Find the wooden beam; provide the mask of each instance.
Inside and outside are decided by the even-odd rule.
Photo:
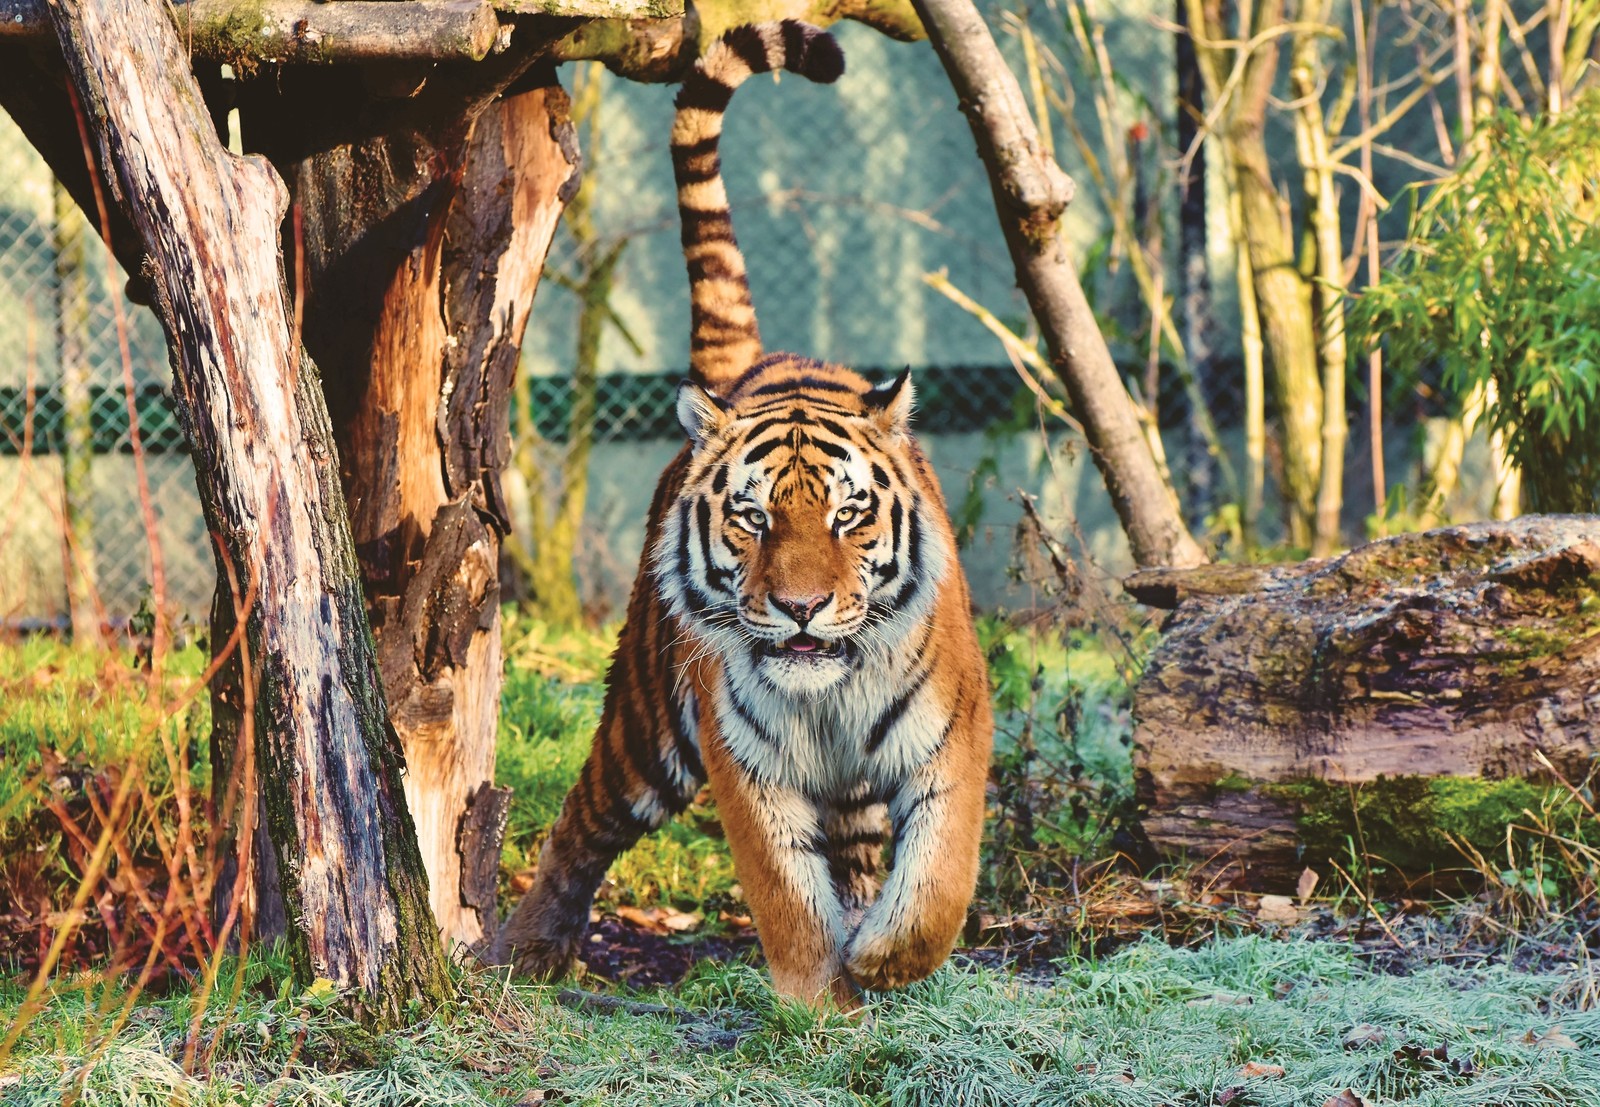
[[[245,67],[273,63],[314,64],[384,60],[479,60],[503,46],[510,22],[502,29],[502,17],[532,15],[590,19],[681,19],[685,8],[681,0],[338,0],[188,0],[172,6],[188,54]],[[31,38],[51,35],[48,0],[0,0],[0,38]]]

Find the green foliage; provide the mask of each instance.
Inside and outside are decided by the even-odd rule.
[[[1360,865],[1369,876],[1412,882],[1449,869],[1464,874],[1473,856],[1506,858],[1509,850],[1519,858],[1540,838],[1558,834],[1577,843],[1600,839],[1600,828],[1567,788],[1520,778],[1492,781],[1474,778],[1405,776],[1378,780],[1353,787],[1313,779],[1268,787],[1271,794],[1294,801],[1299,808],[1298,825],[1305,847],[1305,863],[1318,868],[1328,859]],[[1550,880],[1562,879],[1551,869]]]
[[[14,902],[30,912],[42,897],[57,903],[70,895],[80,879],[60,819],[48,809],[51,803],[92,827],[90,793],[137,765],[150,800],[127,825],[127,856],[139,860],[157,857],[156,835],[174,833],[178,793],[204,795],[209,786],[209,699],[196,683],[208,660],[204,651],[192,645],[169,653],[159,679],[138,672],[135,652],[125,649],[81,650],[44,635],[0,645],[0,916]]]
[[[1020,911],[1066,883],[1073,863],[1101,858],[1111,849],[1113,838],[1131,816],[1134,796],[1131,750],[1131,690],[1127,676],[1097,638],[1081,632],[1054,633],[1019,630],[1000,619],[986,618],[979,622],[980,641],[989,662],[996,724],[993,766],[994,797],[978,894],[999,909]]]
[[[1352,330],[1387,345],[1391,364],[1412,370],[1435,362],[1442,367],[1446,386],[1459,401],[1492,383],[1499,399],[1487,409],[1489,428],[1503,433],[1533,508],[1544,511],[1600,511],[1600,194],[1600,93],[1589,93],[1563,115],[1530,124],[1507,113],[1488,126],[1476,155],[1454,174],[1436,185],[1416,211],[1406,247],[1381,281],[1359,298],[1352,315]]]

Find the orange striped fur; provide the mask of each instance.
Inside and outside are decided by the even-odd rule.
[[[945,960],[960,930],[976,879],[992,728],[986,673],[942,493],[908,427],[914,391],[907,375],[879,387],[847,369],[781,353],[763,357],[717,166],[715,140],[730,90],[752,72],[784,66],[826,80],[843,68],[832,40],[813,28],[786,23],[738,29],[709,50],[680,96],[674,146],[694,304],[693,378],[680,391],[679,414],[691,441],[663,473],[650,511],[646,552],[610,672],[605,706],[593,747],[542,852],[535,884],[502,929],[497,953],[520,971],[547,976],[570,968],[580,950],[595,889],[615,856],[678,813],[708,780],[778,991],[813,1003],[856,1004],[861,989],[895,988],[926,976]],[[895,865],[880,875],[883,849],[892,840]]]

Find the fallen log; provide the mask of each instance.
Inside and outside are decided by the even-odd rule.
[[[1552,772],[1581,783],[1593,768],[1600,734],[1600,516],[1532,516],[1508,522],[1470,524],[1374,542],[1333,559],[1286,566],[1225,566],[1138,572],[1124,586],[1139,601],[1174,611],[1135,693],[1135,756],[1145,833],[1168,856],[1200,862],[1235,884],[1282,891],[1304,867],[1366,853],[1358,862],[1416,879],[1409,867],[1462,863],[1445,834],[1502,833]]]

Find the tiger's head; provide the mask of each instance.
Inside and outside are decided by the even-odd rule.
[[[908,430],[914,392],[907,373],[877,388],[849,370],[784,356],[759,363],[729,396],[719,396],[692,382],[681,386],[677,411],[692,444],[678,501],[666,509],[654,553],[655,576],[664,599],[729,663],[754,675],[781,694],[820,694],[895,648],[926,613],[950,555],[950,540],[942,509],[928,512],[925,503],[938,497]]]

